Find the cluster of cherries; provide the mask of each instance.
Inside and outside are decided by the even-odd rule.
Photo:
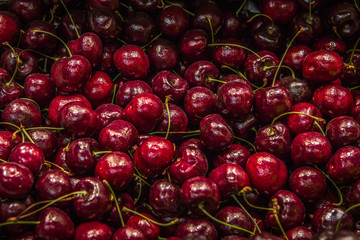
[[[0,106],[1,110],[0,135],[0,238],[12,240],[48,239],[53,240],[235,240],[252,239],[261,240],[360,239],[360,90],[360,14],[359,1],[317,0],[125,0],[9,0],[0,2]]]

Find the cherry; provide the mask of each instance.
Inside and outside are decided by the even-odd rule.
[[[327,229],[315,235],[312,239],[316,240],[325,239],[345,239],[354,240],[358,239],[358,235],[355,233],[351,231],[347,230],[342,230],[336,231],[328,229]]]
[[[324,85],[316,89],[313,94],[312,101],[314,106],[318,107],[322,114],[326,116],[334,118],[339,116],[348,115],[350,111],[354,101],[353,97],[348,89],[344,87],[333,84],[328,85]]]
[[[120,48],[114,53],[113,57],[113,61],[115,66],[123,77],[131,79],[141,79],[145,77],[149,70],[150,66],[150,62],[148,57],[140,47],[133,45],[127,45]]]
[[[283,62],[283,64],[289,67],[295,71],[297,72],[301,72],[302,70],[302,63],[304,59],[311,51],[311,50],[308,46],[304,45],[297,45],[289,48],[285,55]]]
[[[339,230],[341,229],[350,230],[352,229],[354,224],[354,220],[350,213],[345,213],[345,208],[332,205],[326,205],[316,210],[312,219],[312,226],[315,232],[320,232],[328,229],[329,230],[335,230],[337,224],[339,220],[340,221]]]
[[[201,86],[208,87],[206,88],[213,89],[214,84],[209,81],[208,82],[209,78],[213,78],[217,79],[220,75],[219,71],[215,65],[208,61],[202,60],[204,61],[199,61],[195,62],[188,66],[184,74],[184,78],[188,81],[190,87]]]
[[[129,102],[124,111],[124,119],[132,123],[136,128],[140,132],[147,132],[152,130],[161,117],[163,112],[163,106],[160,98],[155,95],[151,93],[144,93],[136,96]]]
[[[140,227],[132,225],[125,225],[117,230],[113,235],[112,238],[112,240],[147,240],[147,238]]]
[[[336,52],[340,55],[343,56],[346,52],[347,48],[346,43],[342,40],[336,37],[332,36],[325,36],[316,40],[313,45],[313,49],[314,51],[323,50],[331,50]]]
[[[264,50],[276,52],[279,52],[282,48],[284,44],[284,35],[279,25],[269,21],[265,21],[260,26],[255,23],[252,24],[256,26],[251,26],[252,31],[251,32],[251,38],[252,43],[256,49],[260,50]]]
[[[5,23],[1,25],[0,32],[0,43],[2,44],[6,42],[12,43],[18,38],[20,31],[21,24],[19,19],[14,13],[6,11],[1,11],[0,14],[0,21]]]
[[[356,147],[350,146],[346,146],[339,149],[330,159],[327,164],[326,168],[329,175],[334,181],[342,183],[350,183],[360,177],[360,171],[358,163],[359,159],[360,149]]]
[[[232,225],[240,227],[248,230],[251,231],[253,230],[253,223],[247,214],[240,208],[238,207],[228,206],[223,208],[218,211],[215,217],[220,220]],[[242,231],[232,228],[228,226],[217,223],[215,223],[215,225],[219,231],[220,235],[230,235],[232,234],[240,236],[247,236],[248,234]]]
[[[250,237],[249,239],[254,240],[254,239],[259,240],[266,240],[264,239],[271,240],[281,240],[282,238],[276,236],[268,232],[263,231],[260,233],[258,233]]]
[[[169,70],[174,69],[177,65],[179,61],[179,55],[177,50],[173,44],[169,41],[165,39],[161,38],[157,39],[151,43],[147,50],[147,53],[149,57],[152,69],[156,71]]]
[[[279,86],[285,87],[289,92],[292,98],[294,104],[302,102],[306,102],[310,100],[312,95],[312,90],[310,85],[308,81],[303,79],[295,78],[289,76],[281,79],[279,83]]]
[[[357,180],[356,182],[352,184],[349,190],[346,194],[345,198],[346,202],[346,206],[349,207],[356,205],[359,201],[360,197],[360,180]],[[359,216],[359,208],[355,208],[351,210],[351,213],[355,216]]]
[[[254,128],[257,125],[258,121],[257,115],[250,113],[237,119],[230,119],[229,121],[234,132],[236,136],[240,137],[245,139],[249,137],[250,133],[250,130]]]
[[[51,101],[55,96],[55,86],[51,80],[51,78],[47,75],[40,73],[34,73],[27,76],[27,77],[24,82],[24,93],[25,97],[26,97],[33,100],[42,107],[47,106],[48,106]]]
[[[115,104],[107,103],[109,104],[103,104],[96,108],[95,111],[98,117],[98,130],[102,130],[105,126],[109,125],[112,121],[119,120],[121,120],[123,117],[124,113],[123,109],[119,106]]]
[[[247,17],[245,15],[241,14],[240,13],[237,17],[236,14],[231,11],[224,11],[223,18],[223,25],[219,32],[222,38],[226,39],[227,38],[241,38],[244,36],[248,29]]]
[[[7,160],[11,151],[21,140],[21,138],[17,136],[14,139],[13,137],[13,133],[9,131],[0,131],[0,159],[5,160]]]
[[[134,165],[130,157],[126,154],[122,152],[113,152],[107,154],[100,158],[96,165],[95,170],[95,176],[102,180],[106,180],[112,187],[115,190],[119,191],[125,188],[129,183],[134,173]]]
[[[217,89],[218,89],[226,83],[233,82],[240,82],[246,85],[252,89],[253,87],[250,82],[245,79],[244,77],[237,74],[229,74],[225,76],[220,80],[222,81],[217,85]],[[212,79],[209,80],[212,81]],[[222,83],[223,82],[225,83]]]
[[[319,133],[315,132],[305,132],[296,136],[293,140],[291,146],[291,159],[295,165],[316,164],[326,164],[332,155],[332,148],[330,143],[328,139]]]
[[[75,240],[111,240],[112,235],[112,231],[110,227],[107,225],[98,221],[92,221],[90,222],[82,223],[77,226],[75,230],[74,239]]]
[[[200,139],[203,145],[210,150],[216,151],[225,149],[229,147],[233,142],[233,133],[231,128],[226,121],[221,115],[217,114],[209,114],[200,121]]]
[[[182,223],[180,224],[176,230],[176,236],[182,237],[180,238],[183,239],[198,239],[195,237],[200,237],[204,236],[206,240],[216,240],[218,239],[218,235],[217,231],[215,227],[212,223],[205,219],[187,219]]]
[[[111,74],[115,72],[116,71],[116,67],[114,66],[113,59],[113,55],[116,50],[120,48],[120,43],[117,41],[111,41],[113,42],[105,43],[103,45],[103,50],[101,58],[99,67],[97,68],[101,71]]]
[[[5,106],[12,101],[19,98],[23,96],[23,91],[21,87],[13,80],[11,80],[12,78],[8,71],[0,67],[0,107],[4,107]]]
[[[191,62],[195,62],[200,60],[204,60],[208,58],[209,53],[208,48],[208,36],[206,32],[204,30],[200,29],[191,29],[184,33],[179,40],[178,48],[179,50],[180,55],[185,59]]]
[[[164,138],[155,136],[146,140],[135,150],[134,157],[134,163],[136,167],[140,173],[147,177],[153,178],[162,173],[165,168],[169,166],[174,156],[174,149],[171,142]]]
[[[284,0],[267,0],[261,2],[261,12],[264,14],[268,15],[274,22],[282,24],[286,24],[286,23],[290,22],[290,20],[294,18],[296,13],[297,13],[297,4],[295,0],[288,1]]]
[[[248,238],[244,238],[237,235],[229,235],[224,237],[220,240],[244,240]]]
[[[31,21],[32,20],[41,18],[41,17],[43,13],[43,2],[40,0],[10,0],[8,3],[8,7],[10,11],[15,13],[16,15],[20,17],[22,21],[27,22]]]
[[[220,8],[215,4],[214,4],[207,2],[203,2],[205,3],[202,3],[197,7],[193,17],[191,25],[192,25],[192,28],[198,29],[202,29],[208,32],[209,33],[212,31],[216,34],[220,28],[222,23],[223,14]]]
[[[74,40],[78,38],[78,36],[75,30],[75,27],[76,27],[78,34],[80,35],[84,34],[87,30],[86,17],[86,12],[82,10],[78,9],[73,9],[75,10],[71,10],[69,14],[65,14],[60,21],[58,29],[59,29],[59,34],[67,41]],[[69,16],[71,16],[72,19],[75,25],[75,26],[73,24]]]
[[[104,72],[96,71],[88,82],[86,82],[83,88],[85,95],[94,107],[97,107],[103,104],[107,103],[111,101],[114,90],[114,85],[112,81],[112,80],[108,74]]]
[[[179,6],[169,6],[162,9],[159,14],[157,20],[157,24],[162,34],[163,34],[170,39],[177,39],[184,34],[187,29],[189,25],[189,18],[188,14],[184,11],[184,9]]]
[[[308,12],[299,12],[292,20],[290,24],[290,30],[292,33],[292,35],[296,34],[302,27],[303,31],[298,35],[296,41],[302,44],[310,44],[317,38],[321,36],[323,29],[323,24],[321,19],[320,16],[315,13],[311,13],[310,17]]]
[[[156,29],[155,20],[148,14],[144,12],[134,12],[129,17],[125,19],[123,26],[123,40],[129,44],[133,44],[135,45],[142,46],[149,42],[154,36],[157,30]]]
[[[135,215],[133,215],[127,220],[126,225],[131,226],[136,226],[140,228],[144,234],[147,240],[153,240],[157,239],[160,233],[160,227],[157,225],[139,216]],[[144,213],[141,214],[152,220],[155,220],[155,218],[148,214]]]
[[[315,10],[319,9],[319,7],[326,1],[322,0],[297,0],[298,3],[302,8],[307,9],[310,7],[310,8]]]
[[[325,132],[326,136],[334,147],[337,148],[352,144],[358,140],[360,136],[360,126],[356,120],[351,117],[345,116],[340,116],[342,117],[338,117],[334,118],[327,124]]]
[[[202,150],[191,145],[185,146],[179,148],[177,155],[177,160],[169,166],[168,171],[172,182],[177,183],[175,184],[181,185],[188,179],[198,176],[205,176],[208,170],[208,161],[205,155]]]
[[[130,101],[136,96],[143,93],[152,93],[153,91],[151,87],[145,82],[140,80],[136,80],[132,81],[128,81],[123,83],[119,88],[117,92],[116,99],[116,104],[120,105],[121,107],[125,108]]]
[[[360,61],[360,54],[353,52],[351,53],[349,53],[345,54],[344,59],[344,63],[349,63],[350,64],[346,66],[345,64],[343,74],[341,77],[341,81],[344,86],[355,86],[358,84],[357,81],[359,74],[359,72],[355,70],[358,68],[359,68]]]
[[[283,187],[287,180],[288,176],[288,172],[284,162],[279,159],[273,155],[269,153],[265,152],[259,152],[250,156],[246,164],[246,171],[248,175],[253,186],[261,192],[267,195],[271,195],[272,194]]]
[[[108,223],[112,226],[118,228],[122,226],[122,222],[120,218],[118,209],[117,208],[115,203],[113,203],[111,209],[106,213],[104,218],[105,218]],[[126,193],[122,193],[117,196],[117,200],[119,205],[119,207],[121,210],[124,206],[129,209],[134,209],[134,202],[130,195]],[[129,217],[133,215],[132,213],[125,211],[121,211],[122,218],[125,223]]]
[[[181,152],[184,148],[191,147],[197,148],[198,149],[203,152],[204,152],[204,147],[201,142],[200,139],[196,138],[191,138],[181,143],[179,147],[177,148],[177,152]]]
[[[214,93],[210,89],[203,87],[193,87],[188,90],[185,96],[184,101],[184,109],[188,117],[189,123],[194,125],[198,125],[203,118],[208,115],[215,112],[216,104],[216,97]]]
[[[240,165],[243,168],[245,168],[246,162],[248,158],[251,154],[250,153],[246,148],[239,144],[231,144],[230,147],[220,152],[216,153],[213,160],[213,167],[216,168],[226,163],[232,163]]]
[[[57,239],[60,235],[64,239],[71,239],[74,233],[75,229],[74,225],[69,216],[63,211],[57,208],[53,207],[48,207],[41,212],[39,218],[40,223],[36,226],[35,235],[36,239]]]
[[[288,239],[289,240],[303,240],[312,239],[313,236],[314,238],[315,233],[310,229],[304,226],[298,226],[291,229],[286,232],[286,236]],[[284,239],[286,238],[284,236],[280,236]]]
[[[38,174],[43,166],[45,158],[42,150],[40,147],[33,143],[27,142],[23,143],[20,143],[13,148],[9,155],[8,161],[17,163],[26,166],[34,175]]]
[[[89,0],[89,6],[94,9],[94,8],[101,7],[106,7],[114,11],[118,10],[120,6],[119,0]]]
[[[324,175],[318,170],[314,168],[310,167],[299,167],[292,173],[289,179],[289,186],[292,192],[296,193],[303,201],[309,202],[313,202],[321,199],[324,195],[326,191],[326,179]]]
[[[94,177],[85,177],[78,182],[75,187],[75,191],[87,191],[83,196],[80,196],[73,200],[73,208],[77,216],[85,220],[94,220],[99,219],[104,216],[105,213],[110,209],[111,205],[111,197],[109,190],[102,181]]]

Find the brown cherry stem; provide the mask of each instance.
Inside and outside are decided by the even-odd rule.
[[[76,26],[71,15],[63,1],[64,0],[60,0],[60,1],[64,8],[66,12],[70,19],[70,20],[74,27],[75,33],[76,31],[77,38],[80,38],[80,36]]]
[[[321,172],[322,172],[322,173],[332,184],[335,188],[337,192],[339,197],[339,201],[338,203],[334,203],[335,206],[341,206],[343,203],[343,197],[341,191],[334,181],[330,178],[331,177],[327,175],[329,174],[327,174],[321,169],[316,165],[314,165],[315,168]]]
[[[122,215],[120,207],[115,193],[113,189],[107,180],[103,180],[104,184],[107,186],[111,193],[114,199],[115,204],[118,212],[122,228],[124,225],[125,227],[125,225]]]
[[[60,5],[56,4],[49,10],[51,16],[50,21],[49,19],[48,23],[52,23],[52,22],[54,19],[55,14],[56,10],[59,6]]]
[[[157,6],[157,8],[161,8],[159,9],[164,8],[165,4],[163,0],[160,0],[160,2]]]
[[[249,145],[254,149],[255,153],[257,152],[256,147],[249,141],[245,139],[237,137],[238,136],[233,136],[234,139],[247,143]]]
[[[233,193],[232,197],[235,201],[240,207],[248,216],[253,222],[256,228],[261,235],[261,230],[257,223],[253,217],[251,215],[241,203],[238,199],[236,195],[234,194]]]
[[[338,220],[335,230],[336,233],[339,229],[340,225],[340,224],[342,220],[348,212],[355,208],[359,207],[360,205],[360,203],[358,203],[354,205],[345,210],[343,214],[339,220]]]

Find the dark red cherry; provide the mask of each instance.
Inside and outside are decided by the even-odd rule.
[[[147,132],[152,130],[161,117],[163,113],[163,105],[159,97],[151,93],[144,93],[136,96],[129,102],[124,111],[124,119],[132,123],[136,127],[139,132]]]
[[[116,71],[116,67],[114,66],[113,59],[113,55],[117,49],[119,49],[121,45],[120,46],[120,42],[116,41],[114,41],[107,43],[103,43],[103,51],[102,56],[100,62],[100,64],[98,68],[99,70],[107,73],[110,74],[114,73]]]
[[[67,41],[74,40],[78,38],[77,34],[76,34],[74,25],[72,23],[68,14],[65,14],[62,18],[59,24],[58,30],[63,39]],[[86,12],[82,10],[78,9],[74,9],[70,11],[70,14],[77,29],[80,36],[86,32],[87,32],[86,16]]]
[[[257,52],[257,55],[253,54],[249,55],[246,59],[244,65],[244,72],[248,80],[253,83],[263,83],[266,79],[266,81],[270,82],[274,76],[275,72],[276,72],[276,68],[274,67],[267,69],[265,68],[267,67],[276,66],[279,64],[279,60],[275,54],[269,51],[263,50],[265,51],[261,51]]]
[[[105,213],[110,209],[111,205],[111,195],[109,190],[105,184],[100,180],[94,177],[84,177],[76,184],[75,191],[84,191],[87,193],[80,196],[73,200],[73,208],[77,216],[84,220],[94,220],[99,219],[104,216]]]
[[[330,82],[340,77],[343,71],[344,65],[341,56],[334,51],[328,50],[318,50],[320,51],[315,51],[308,54],[304,59],[302,65],[302,73],[305,79],[312,83],[325,83]]]
[[[185,96],[184,101],[184,109],[188,117],[189,123],[194,125],[198,125],[203,118],[209,114],[216,112],[216,97],[214,93],[210,89],[203,87],[195,87],[188,90]]]
[[[169,71],[165,70],[160,72],[156,74],[152,81],[152,87],[154,94],[155,94],[160,97],[161,101],[165,101],[166,97],[170,95],[170,97],[169,102],[173,103],[178,104],[183,101],[184,98],[189,88],[189,86],[188,82],[184,79],[180,77]]]
[[[239,144],[231,144],[229,148],[228,148],[223,151],[216,153],[213,160],[213,164],[214,168],[216,168],[226,163],[232,163],[237,164],[243,168],[245,168],[246,162],[248,158],[250,155],[250,153],[246,148]]]
[[[126,225],[131,226],[136,226],[140,228],[144,234],[147,240],[154,240],[158,239],[160,232],[160,227],[154,223],[151,222],[137,215],[133,215],[127,220]],[[142,214],[148,218],[152,220],[155,220],[155,218],[149,214],[145,213],[140,213]]]
[[[209,77],[210,78],[218,79],[220,75],[219,71],[215,65],[208,61],[202,60],[204,61],[199,61],[195,62],[188,66],[184,74],[184,78],[188,81],[190,87],[201,86],[208,87],[206,88],[213,89],[214,84],[209,81]]]
[[[324,85],[316,89],[313,94],[312,101],[314,106],[318,107],[322,114],[328,117],[332,118],[341,116],[349,114],[354,102],[353,96],[352,96],[350,91],[346,88],[335,84],[328,85]]]
[[[287,51],[283,61],[283,64],[289,67],[293,70],[297,72],[301,72],[302,70],[302,64],[305,57],[310,53],[311,53],[311,49],[308,46],[304,45],[295,45],[297,46],[290,47],[288,51]]]
[[[136,80],[132,81],[127,81],[122,84],[119,88],[117,92],[116,99],[116,104],[120,105],[121,107],[125,108],[128,103],[136,96],[143,93],[152,93],[153,91],[151,87],[145,82],[140,80]]]
[[[0,14],[0,19],[3,24],[1,24],[0,33],[0,42],[1,44],[5,42],[14,43],[15,41],[18,37],[20,32],[21,24],[19,19],[14,13],[7,11],[1,11]]]
[[[11,73],[14,73],[16,68],[15,80],[16,79],[23,80],[28,76],[33,73],[39,72],[38,63],[38,61],[35,55],[29,51],[20,49],[21,48],[16,48],[15,47],[14,52],[10,49],[4,52],[1,57],[1,66],[5,69]],[[17,64],[18,59],[20,60]]]
[[[74,240],[111,240],[112,235],[112,231],[110,227],[107,225],[98,221],[93,221],[89,222],[85,222],[80,224],[76,227],[74,236]]]
[[[249,216],[245,213],[245,211],[238,207],[230,206],[228,206],[221,209],[216,213],[215,217],[219,220],[231,225],[235,226],[251,231],[253,231],[254,226],[252,221]],[[215,225],[219,231],[220,235],[229,235],[233,234],[239,236],[248,236],[248,233],[219,223],[215,223]]]
[[[312,239],[312,237],[316,234],[312,230],[304,226],[298,226],[291,229],[286,232],[286,235],[289,240],[308,240]],[[282,235],[281,237],[284,239],[286,238]]]
[[[350,207],[358,203],[359,203],[360,197],[360,179],[351,185],[351,186],[349,190],[346,194],[345,196],[346,206],[349,207]],[[359,208],[355,208],[350,212],[354,215],[352,216],[359,216],[360,214]]]
[[[150,15],[144,12],[135,12],[128,18],[126,18],[123,24],[123,38],[126,43],[135,45],[142,46],[148,43],[155,35],[157,30],[156,31],[156,26],[155,21]]]
[[[246,171],[250,179],[251,184],[257,189],[261,192],[267,195],[271,195],[272,194],[283,187],[287,180],[288,176],[288,172],[286,166],[283,161],[271,154],[266,152],[259,152],[250,156],[246,164]]]
[[[115,202],[113,202],[111,209],[107,212],[104,218],[110,224],[114,227],[119,228],[122,226],[122,223],[119,216],[119,213],[116,206]],[[118,195],[117,194],[117,199],[120,209],[124,206],[130,209],[134,210],[134,202],[130,195],[126,193],[122,193]],[[124,222],[126,222],[129,217],[133,215],[132,213],[122,211],[122,217]]]
[[[305,132],[296,136],[293,140],[291,146],[291,159],[295,165],[318,164],[326,164],[332,155],[332,148],[330,143],[328,139],[319,133],[317,132]]]
[[[312,226],[314,230],[314,231],[319,232],[326,230],[335,230],[338,221],[340,221],[339,228],[339,230],[344,229],[349,230],[353,229],[354,225],[354,220],[350,213],[345,213],[345,208],[332,205],[326,205],[316,210],[312,219]]]
[[[191,29],[193,30],[189,30],[184,34],[182,35],[179,41],[178,47],[180,55],[185,59],[191,62],[195,62],[200,60],[204,60],[208,58],[209,53],[208,48],[208,37],[207,33],[203,30],[199,29]]]
[[[269,21],[265,21],[251,32],[251,36],[250,40],[255,48],[255,49],[260,50],[265,50],[274,52],[278,52],[283,49],[284,42],[284,38],[285,38],[282,30],[280,26],[279,25]],[[252,23],[256,25],[256,22]]]
[[[130,0],[129,2],[132,7],[137,11],[152,12],[154,12],[163,7],[161,1],[159,0]]]
[[[326,184],[326,179],[322,172],[314,168],[310,167],[299,167],[292,173],[289,179],[289,186],[292,192],[296,193],[302,200],[308,202],[312,202],[316,201],[320,199],[324,196],[326,189],[327,185]]]
[[[95,111],[88,107],[85,103],[74,101],[75,102],[70,102],[63,106],[58,113],[60,125],[65,128],[65,130],[74,135],[75,138],[88,137],[92,136],[96,132],[98,125],[97,115]]]
[[[112,238],[112,240],[148,240],[147,238],[143,232],[140,227],[132,225],[133,226],[125,225],[117,230],[113,235]]]
[[[159,28],[159,29],[164,35],[170,39],[177,39],[184,34],[187,29],[189,25],[189,16],[184,10],[184,9],[178,6],[169,6],[164,8],[163,8],[159,14],[157,20],[157,24]]]
[[[150,66],[150,62],[148,57],[140,47],[133,45],[127,45],[120,48],[114,53],[113,57],[113,61],[115,66],[123,77],[131,79],[140,79],[144,78],[147,74],[149,70]]]
[[[26,166],[13,162],[9,162],[5,163],[0,163],[0,197],[7,199],[18,199],[26,197],[30,191],[32,187],[34,180],[33,174]]]
[[[289,1],[285,0],[266,0],[261,2],[261,12],[264,14],[268,15],[273,21],[277,23],[284,24],[288,23],[291,19],[293,19],[295,15],[297,12],[297,2],[294,0]]]
[[[51,80],[49,76],[41,73],[35,73],[31,74],[25,79],[24,84],[24,93],[25,97],[26,97],[33,100],[42,107],[47,106],[48,106],[52,99],[54,98],[55,94],[55,86]]]
[[[17,135],[14,139],[13,136],[13,132],[9,131],[0,131],[0,159],[5,160],[7,160],[11,151],[15,146],[21,142],[21,138],[18,136]]]
[[[308,81],[304,79],[295,78],[288,76],[289,77],[285,77],[280,80],[279,86],[285,87],[289,92],[292,98],[294,104],[302,102],[308,102],[311,98],[312,94],[312,90],[310,85]]]
[[[208,169],[208,161],[203,151],[195,147],[190,145],[190,146],[183,147],[178,150],[177,157],[176,161],[169,166],[168,171],[171,181],[181,186],[187,179],[198,176],[206,176]]]
[[[20,143],[13,148],[9,156],[8,161],[10,162],[14,162],[25,166],[35,175],[37,175],[40,171],[43,166],[45,158],[43,152],[41,148],[35,144],[30,142],[23,142],[25,143]]]
[[[334,36],[323,36],[315,41],[313,45],[313,49],[314,51],[323,50],[331,50],[336,52],[340,55],[342,56],[346,53],[347,47],[346,43],[342,40]]]
[[[171,161],[173,160],[174,154],[174,147],[170,141],[162,137],[155,136],[150,138],[146,140],[135,150],[134,157],[134,163],[139,172],[145,176],[150,177],[154,177],[162,173],[165,168],[170,165]]]
[[[45,158],[51,157],[55,152],[57,149],[58,145],[56,133],[50,130],[46,129],[36,129],[28,131],[27,131],[29,135],[36,145],[40,147],[44,154]]]
[[[36,239],[59,239],[59,235],[63,239],[72,239],[75,229],[74,225],[72,221],[68,215],[63,211],[58,208],[52,207],[48,207],[40,213],[39,219],[40,223],[36,226],[35,235]]]
[[[248,238],[241,237],[237,235],[230,235],[226,236],[220,239],[223,240],[245,240]]]
[[[217,114],[210,114],[203,118],[200,122],[200,139],[204,146],[210,150],[216,151],[225,149],[229,147],[233,142],[233,133],[231,128],[226,121],[221,115]]]
[[[291,135],[288,127],[284,124],[280,122],[276,122],[272,125],[267,125],[262,128],[258,130],[258,133],[255,138],[255,146],[258,152],[268,152],[285,161],[289,155],[290,151]]]
[[[220,28],[222,24],[223,20],[223,13],[221,9],[215,4],[209,3],[211,2],[207,2],[203,1],[205,2],[201,4],[196,8],[192,21],[192,28],[198,29],[202,29],[208,32],[209,33],[212,31],[216,34]],[[209,20],[211,23],[212,28],[211,26],[210,28]],[[210,20],[207,19],[209,18]]]
[[[323,24],[320,16],[312,11],[310,19],[309,17],[309,13],[307,12],[299,12],[292,20],[289,26],[290,26],[290,30],[292,34],[293,35],[294,35],[301,29],[303,29],[303,31],[299,33],[296,39],[296,41],[302,44],[306,44],[307,45],[312,43],[316,38],[320,37],[323,31]]]
[[[298,4],[303,8],[309,10],[309,3],[311,8],[311,9],[315,10],[320,8],[319,7],[326,1],[322,0],[297,0]]]
[[[350,65],[344,65],[344,69],[343,74],[340,79],[341,79],[341,83],[345,86],[357,86],[358,84],[357,80],[360,74],[356,69],[358,69],[360,65],[360,54],[356,52],[347,52],[343,58],[344,63],[348,63]]]
[[[237,119],[230,119],[229,121],[232,128],[236,136],[240,137],[241,138],[245,138],[245,139],[249,137],[251,129],[254,127],[255,127],[259,120],[257,115],[250,113]]]
[[[359,139],[360,135],[360,126],[356,120],[354,118],[346,116],[340,116],[342,117],[337,117],[332,119],[326,126],[326,130],[325,132],[326,136],[329,140],[331,143],[333,147],[337,148],[352,144],[353,143]]]
[[[43,13],[44,5],[42,1],[40,0],[10,0],[8,3],[8,7],[10,11],[15,13],[18,16],[25,22],[28,22],[35,19],[40,19]]]
[[[251,236],[249,239],[253,240],[257,239],[255,240],[281,240],[283,239],[275,235],[268,232],[262,231],[262,233],[256,233],[256,234]]]
[[[325,239],[341,239],[356,240],[358,239],[358,235],[356,231],[355,233],[349,230],[342,230],[336,231],[328,229],[320,232],[313,237],[312,239],[316,240]]]
[[[195,239],[200,236],[204,236],[206,240],[217,240],[218,238],[218,233],[215,227],[212,223],[205,219],[187,219],[177,227],[176,232],[176,236],[178,236],[182,239],[190,240],[191,239]]]
[[[134,165],[130,157],[126,154],[122,152],[114,152],[103,155],[97,163],[95,169],[95,176],[102,180],[106,180],[112,187],[115,190],[119,191],[125,188],[129,183],[134,173]]]
[[[102,7],[106,7],[114,11],[118,10],[120,6],[119,0],[89,0],[89,6],[92,8]]]
[[[99,131],[109,124],[113,121],[122,119],[124,114],[123,109],[119,106],[115,104],[107,103],[109,104],[105,104],[101,105],[95,109],[95,111],[98,117],[98,129]]]
[[[114,89],[114,85],[111,78],[110,77],[107,73],[99,71],[96,71],[92,76],[89,81],[86,82],[83,88],[84,93],[87,98],[95,108],[103,104],[111,102],[112,97]]]
[[[153,42],[150,45],[147,49],[147,53],[149,57],[151,66],[155,71],[169,70],[174,69],[177,65],[179,61],[179,55],[177,50],[174,44],[167,40],[162,38],[158,38]]]
[[[98,140],[102,147],[115,151],[127,152],[136,142],[138,137],[138,132],[134,125],[129,122],[122,120],[113,121],[101,130],[98,136]]]
[[[11,77],[10,73],[6,70],[2,68],[0,68],[0,107],[4,107],[5,106],[12,101],[19,98],[23,96],[23,91],[21,87],[14,81],[10,81]]]
[[[215,46],[213,50],[212,51],[212,59],[214,63],[217,67],[221,67],[222,65],[226,65],[233,68],[238,69],[242,67],[245,61],[245,59],[247,55],[246,51],[242,48],[234,46]],[[221,41],[222,44],[234,44],[242,46],[246,45],[248,45],[243,42],[235,39],[226,39]]]
[[[360,157],[359,159],[360,153],[360,149],[356,147],[350,146],[346,146],[339,149],[330,159],[327,164],[326,168],[329,175],[334,181],[345,184],[346,183],[350,183],[352,182],[360,177],[360,170],[359,165]]]

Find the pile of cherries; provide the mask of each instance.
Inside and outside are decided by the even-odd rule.
[[[0,238],[12,240],[48,239],[53,240],[211,240],[274,239],[298,240],[321,239],[360,239],[360,96],[360,0],[314,0],[73,0],[9,0],[0,2]]]

